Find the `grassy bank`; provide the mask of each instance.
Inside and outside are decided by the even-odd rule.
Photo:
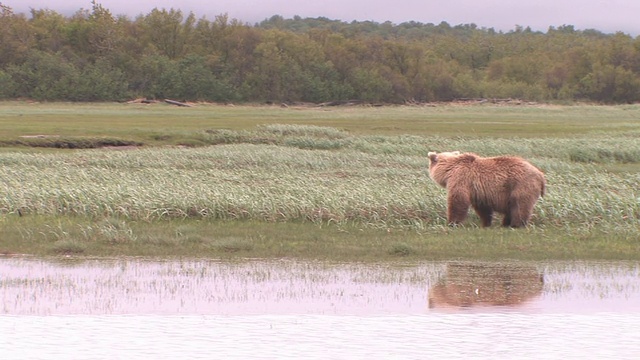
[[[0,251],[10,253],[112,255],[116,254],[233,257],[292,257],[347,259],[410,257],[430,259],[459,258],[577,258],[640,259],[640,115],[640,106],[599,107],[595,106],[476,106],[312,108],[242,107],[202,105],[191,108],[114,104],[45,104],[1,103],[0,108],[0,163],[0,223],[3,229]],[[447,228],[445,192],[428,179],[426,152],[456,149],[485,155],[516,154],[529,159],[547,173],[549,192],[536,208],[532,226],[524,230],[477,229],[478,218],[471,216],[464,228]],[[122,152],[106,148],[68,151],[32,150],[60,137],[67,140],[112,139],[136,147]]]
[[[5,255],[17,254],[91,256],[126,256],[236,258],[273,258],[288,257],[343,261],[361,261],[473,259],[495,260],[506,259],[538,260],[551,259],[619,259],[638,260],[640,248],[636,230],[628,228],[607,232],[603,229],[586,230],[550,227],[534,227],[518,230],[495,228],[489,230],[472,227],[454,229],[443,227],[420,231],[404,228],[383,230],[354,224],[338,225],[322,225],[298,222],[274,223],[251,221],[215,221],[188,219],[159,220],[147,222],[110,218],[96,220],[72,217],[25,216],[21,217],[10,215],[2,221],[3,235],[0,239],[0,248]]]

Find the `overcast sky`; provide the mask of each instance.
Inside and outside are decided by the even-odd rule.
[[[640,35],[640,0],[454,0],[324,0],[318,1],[300,0],[100,0],[100,4],[116,15],[127,15],[133,18],[137,15],[148,14],[153,8],[180,9],[186,14],[191,11],[199,18],[204,16],[211,20],[217,15],[227,13],[229,17],[253,24],[275,15],[291,18],[295,15],[303,17],[325,17],[349,22],[353,20],[400,23],[410,21],[438,24],[443,21],[453,25],[474,23],[479,26],[505,31],[513,30],[516,25],[529,26],[534,30],[545,31],[551,26],[574,25],[577,30],[594,29],[607,33],[621,31],[636,36]],[[41,9],[46,8],[67,15],[82,8],[91,9],[91,0],[0,0],[3,4],[13,8],[15,12],[28,12],[30,8]]]

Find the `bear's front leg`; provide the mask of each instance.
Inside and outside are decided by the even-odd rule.
[[[448,194],[448,221],[449,225],[454,225],[461,224],[467,217],[469,208],[471,204],[469,195],[463,192],[455,191],[450,191]]]

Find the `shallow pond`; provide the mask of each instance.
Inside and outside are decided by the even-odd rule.
[[[210,260],[82,259],[0,258],[0,355],[1,359],[196,358],[210,359],[283,358],[327,359],[392,358],[636,358],[640,356],[640,262],[510,262],[500,263],[438,262],[385,264],[247,260],[240,262],[223,262]]]

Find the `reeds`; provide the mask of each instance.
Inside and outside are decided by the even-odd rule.
[[[269,125],[250,131],[211,131],[198,133],[203,144],[219,145],[193,148],[146,148],[126,151],[86,150],[58,153],[0,152],[0,212],[5,214],[76,215],[97,219],[118,218],[147,221],[164,218],[198,218],[232,220],[256,220],[270,222],[355,223],[375,227],[405,227],[423,229],[445,225],[446,193],[428,178],[426,151],[460,150],[476,152],[483,155],[514,154],[528,158],[547,174],[549,192],[537,205],[532,223],[537,226],[631,227],[640,225],[640,175],[634,171],[625,171],[623,166],[640,164],[640,143],[633,137],[615,133],[569,138],[508,139],[405,136],[355,136],[331,127],[288,125]],[[129,236],[116,223],[102,229],[112,229],[114,239]],[[616,164],[617,172],[606,170]]]

